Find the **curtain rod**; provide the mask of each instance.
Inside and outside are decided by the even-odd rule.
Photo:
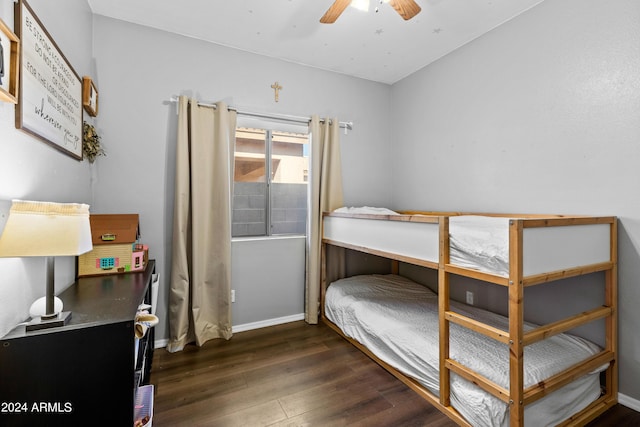
[[[304,124],[308,124],[312,120],[308,117],[268,113],[253,112],[249,111],[239,110],[236,107],[228,106],[228,110],[235,111],[237,114],[252,117],[278,120]],[[353,129],[353,122],[345,122],[339,121],[339,127],[345,129],[345,135],[347,131]],[[199,107],[200,106],[216,108],[216,104],[198,102]],[[169,101],[173,103],[178,103],[178,97],[172,96]],[[319,121],[324,122],[324,118]]]

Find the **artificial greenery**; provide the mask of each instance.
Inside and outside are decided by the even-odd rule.
[[[96,157],[106,154],[104,150],[101,146],[100,137],[95,129],[93,125],[84,122],[83,133],[83,153],[90,163],[94,162]]]

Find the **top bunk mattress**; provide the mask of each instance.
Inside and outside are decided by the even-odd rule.
[[[334,211],[338,216],[324,216],[324,238],[332,242],[343,243],[354,248],[364,248],[386,256],[395,255],[401,260],[434,267],[439,261],[439,227],[437,215],[405,215],[383,208],[362,207],[358,208],[341,208]],[[523,232],[523,277],[582,266],[610,261],[610,229],[607,223],[525,228]],[[516,217],[478,215],[450,215],[449,220],[450,264],[504,277],[509,277],[510,238],[509,233],[510,222]]]

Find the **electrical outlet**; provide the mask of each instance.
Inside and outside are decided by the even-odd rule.
[[[473,305],[474,303],[474,293],[470,291],[466,291],[466,303],[470,305]]]
[[[235,303],[235,290],[231,290],[231,302],[234,303]]]

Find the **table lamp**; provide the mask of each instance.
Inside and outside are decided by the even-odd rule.
[[[89,218],[89,206],[85,204],[41,202],[33,201],[13,200],[7,221],[0,237],[0,257],[46,257],[46,275],[45,314],[36,317],[25,326],[27,331],[63,326],[71,319],[71,312],[56,312],[54,305],[54,256],[76,256],[92,250],[92,242]]]

